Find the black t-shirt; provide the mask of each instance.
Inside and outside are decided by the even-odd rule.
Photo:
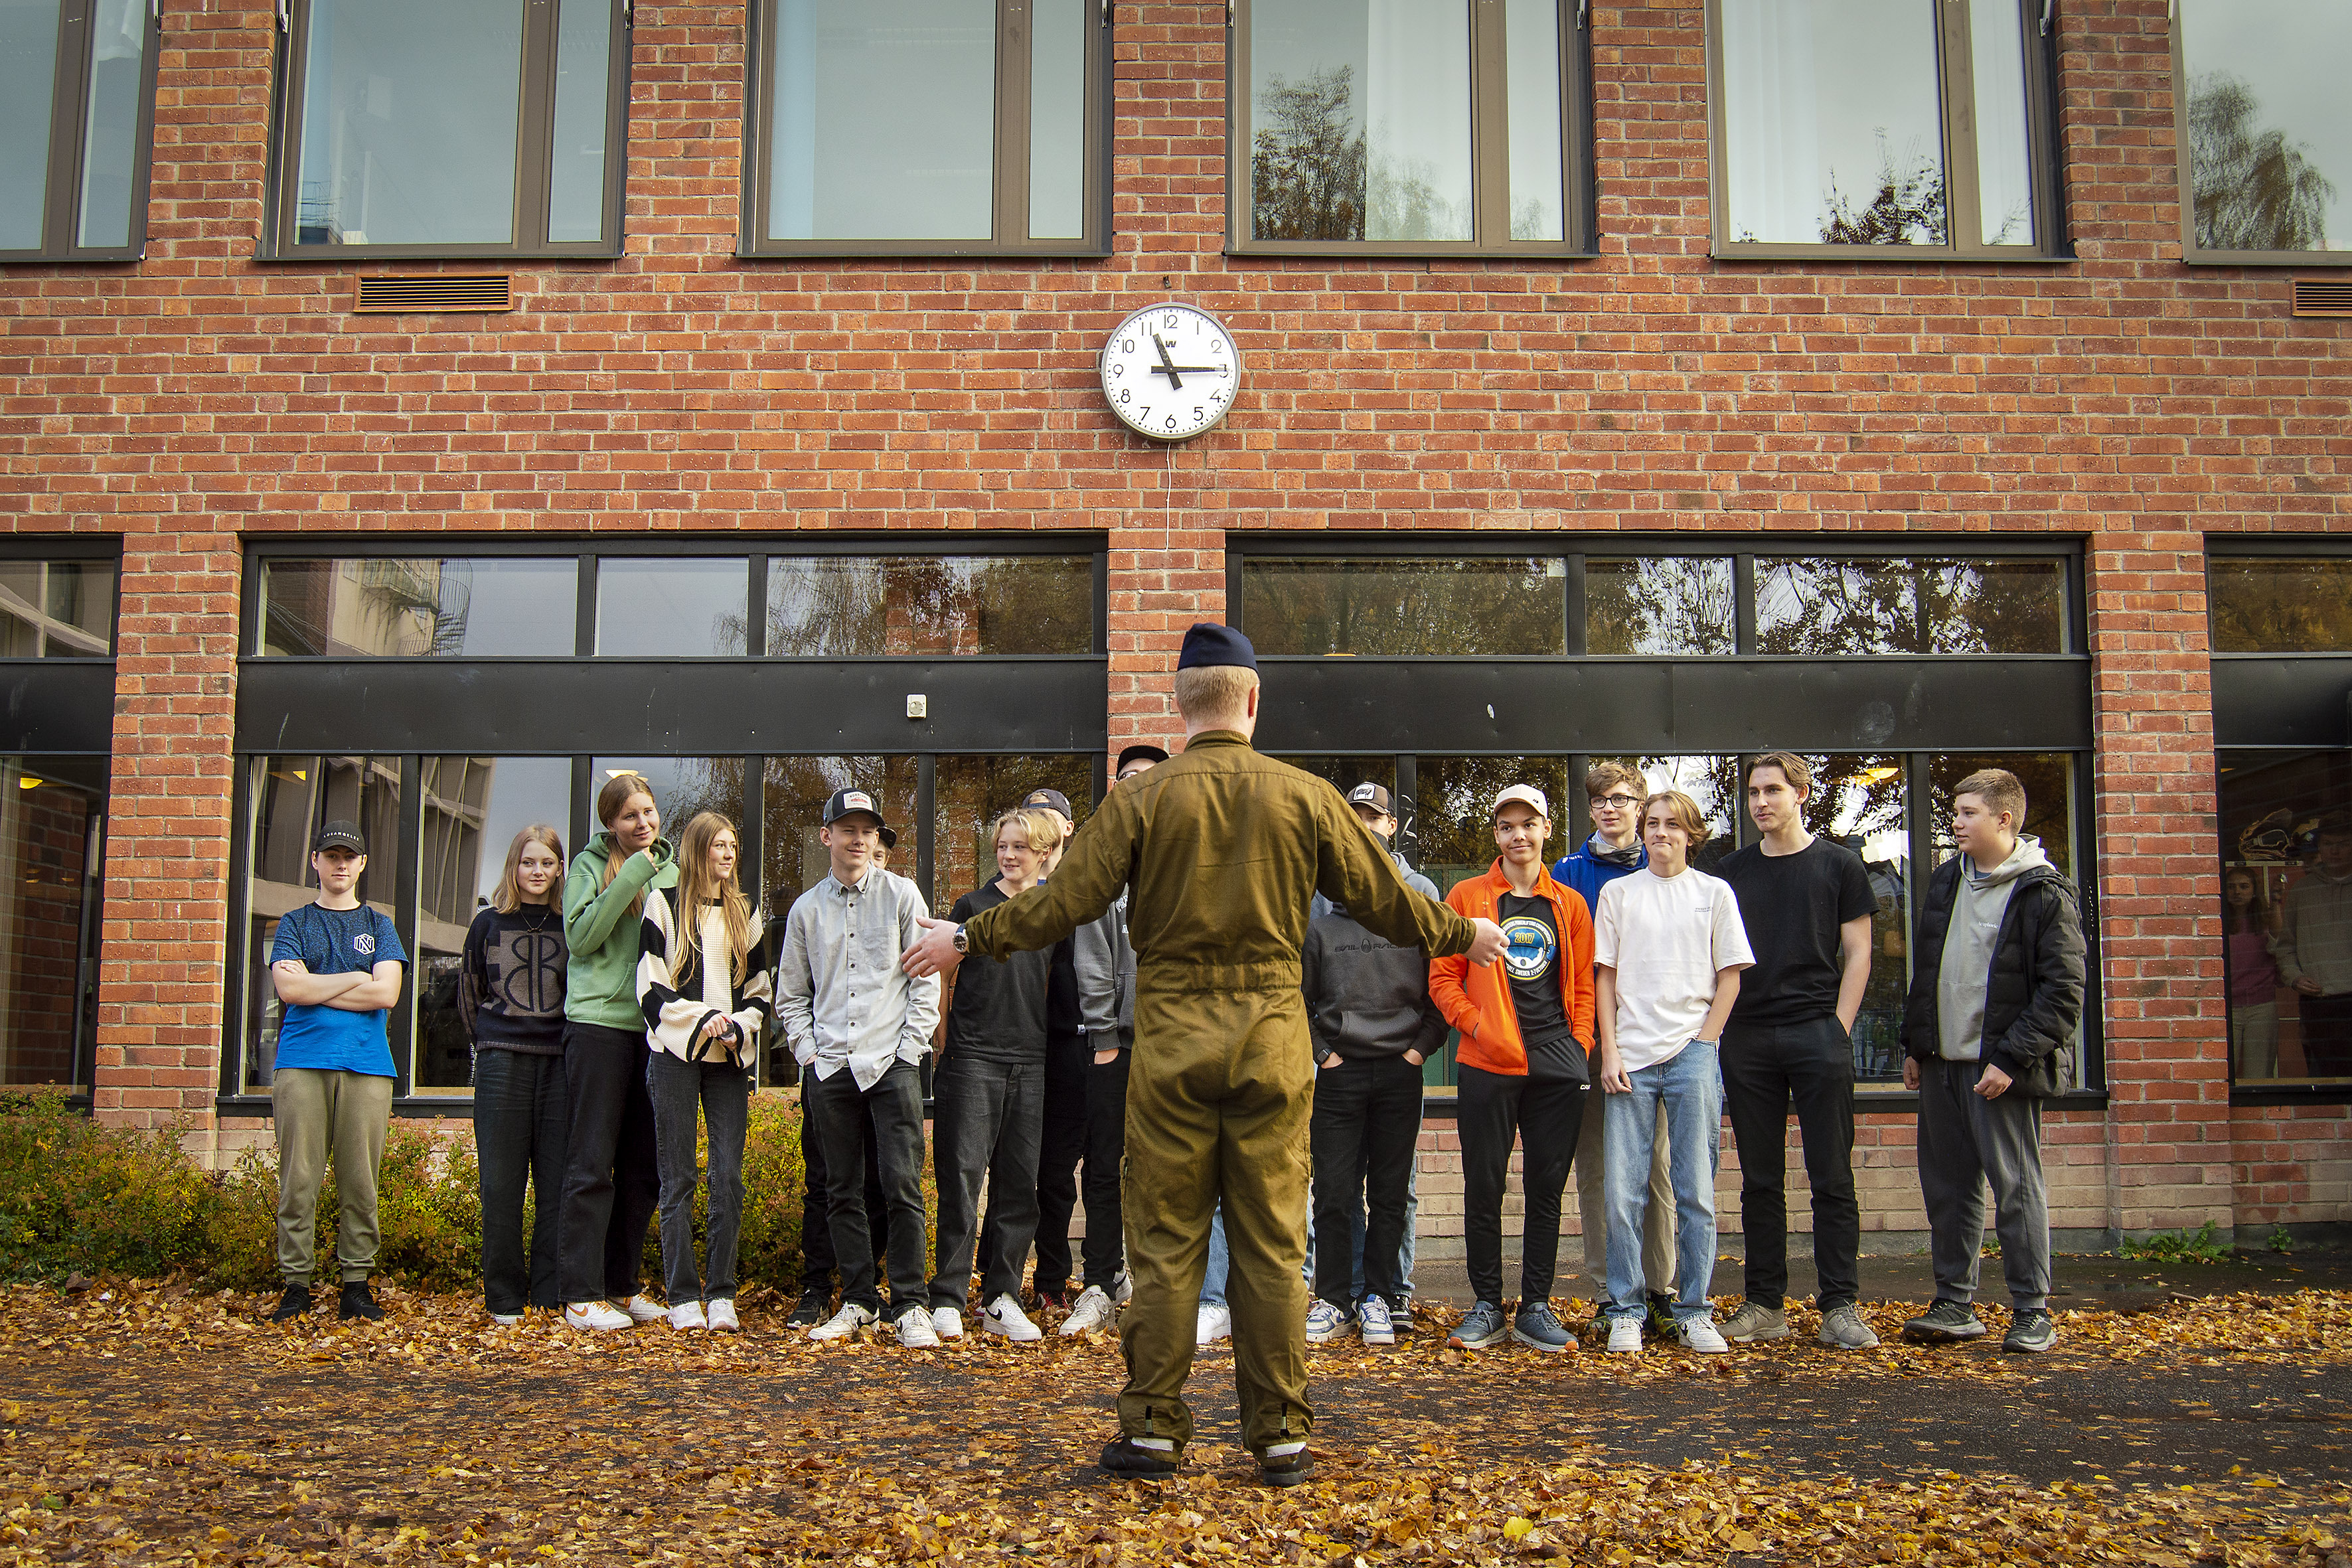
[[[1046,1056],[1048,975],[1052,959],[1049,949],[1012,954],[999,962],[973,952],[958,966],[947,1021],[947,1058],[964,1053],[970,1059],[1000,1062],[1039,1062]],[[950,917],[960,923],[1008,900],[993,880],[957,900]]]
[[[1717,874],[1733,889],[1756,963],[1744,973],[1731,1019],[1739,1025],[1768,1026],[1810,1021],[1834,1013],[1841,979],[1840,927],[1846,921],[1875,913],[1879,905],[1863,861],[1853,851],[1818,836],[1802,850],[1789,856],[1766,856],[1761,845],[1753,845],[1725,858]]]
[[[1565,1011],[1559,971],[1560,946],[1553,905],[1542,896],[1520,897],[1505,891],[1498,900],[1498,921],[1509,943],[1503,957],[1521,1037],[1532,1064],[1538,1051],[1574,1037]]]

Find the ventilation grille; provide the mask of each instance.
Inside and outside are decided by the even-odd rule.
[[[2304,317],[2352,318],[2352,281],[2300,279],[2294,281],[2294,316]]]
[[[359,278],[354,310],[359,313],[440,312],[505,312],[514,309],[511,276],[504,275],[415,275]]]

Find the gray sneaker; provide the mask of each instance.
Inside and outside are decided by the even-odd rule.
[[[1818,1343],[1827,1349],[1857,1350],[1878,1347],[1881,1342],[1877,1335],[1863,1320],[1854,1305],[1844,1304],[1831,1309],[1823,1314],[1817,1337]]]
[[[2002,1348],[2006,1352],[2038,1353],[2053,1349],[2057,1337],[2052,1317],[2046,1310],[2019,1310],[2013,1313],[2011,1326],[2004,1339]]]
[[[1788,1324],[1783,1308],[1768,1306],[1751,1300],[1744,1302],[1732,1317],[1718,1326],[1721,1336],[1729,1342],[1741,1343],[1784,1341],[1791,1337],[1792,1332]]]
[[[1576,1342],[1559,1321],[1547,1301],[1522,1304],[1510,1328],[1511,1339],[1546,1353],[1563,1353]]]
[[[1485,1349],[1500,1342],[1508,1332],[1506,1316],[1499,1306],[1485,1301],[1476,1302],[1448,1339],[1448,1347],[1459,1349]]]
[[[1906,1322],[1904,1331],[1906,1337],[1933,1342],[1961,1342],[1982,1338],[1988,1331],[1968,1304],[1948,1300],[1937,1300],[1927,1312]]]

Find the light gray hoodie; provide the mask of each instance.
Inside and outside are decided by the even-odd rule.
[[[2021,834],[2011,855],[1991,872],[1980,872],[1972,858],[1964,857],[1937,975],[1938,1055],[1946,1060],[1970,1061],[1979,1059],[1990,969],[2005,912],[2018,879],[2028,870],[2049,863],[2037,837]]]

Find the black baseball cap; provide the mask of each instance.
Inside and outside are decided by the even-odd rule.
[[[886,849],[895,849],[898,840],[898,836],[895,830],[886,825],[879,831],[880,841]]]
[[[1021,802],[1021,807],[1051,809],[1058,813],[1066,820],[1075,820],[1067,797],[1060,792],[1050,788],[1039,788],[1029,793]]]
[[[357,825],[345,819],[324,823],[314,838],[313,852],[320,852],[331,848],[342,848],[360,855],[366,854],[363,837]]]
[[[847,788],[835,792],[828,799],[823,819],[824,826],[830,826],[846,815],[863,814],[872,817],[877,827],[887,831],[887,825],[873,795],[866,791],[855,788]]]
[[[1375,783],[1366,782],[1357,785],[1349,793],[1347,799],[1351,806],[1385,816],[1393,814],[1391,798],[1388,790]]]
[[[1118,756],[1115,773],[1123,773],[1131,763],[1139,759],[1147,760],[1154,763],[1169,761],[1169,753],[1160,747],[1149,743],[1137,743],[1126,747]]]

